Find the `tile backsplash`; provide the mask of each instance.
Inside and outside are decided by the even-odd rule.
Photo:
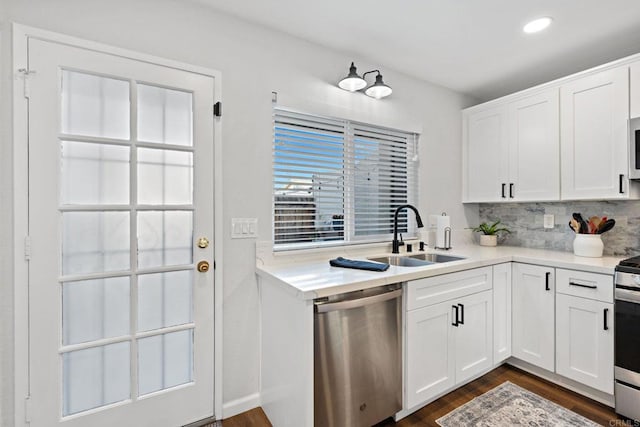
[[[580,212],[585,219],[591,216],[604,216],[615,219],[616,224],[613,229],[601,236],[604,243],[604,255],[617,256],[632,256],[640,254],[640,201],[585,201],[579,202],[520,203],[494,204],[479,204],[479,222],[488,222],[500,219],[505,226],[511,230],[511,234],[504,234],[500,240],[500,244],[537,248],[544,248],[572,252],[573,246],[574,232],[569,228],[568,224],[573,212]],[[555,228],[549,229],[543,228],[543,214],[554,214]]]

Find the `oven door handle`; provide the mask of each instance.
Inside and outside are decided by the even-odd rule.
[[[625,289],[619,288],[615,288],[615,300],[621,300],[633,303],[640,303],[640,291],[633,291]]]

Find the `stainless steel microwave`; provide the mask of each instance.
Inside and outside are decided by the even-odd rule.
[[[640,179],[640,117],[636,118],[630,119],[629,124],[630,149],[629,164],[629,179]]]

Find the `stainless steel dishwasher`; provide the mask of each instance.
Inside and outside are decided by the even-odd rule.
[[[401,335],[402,328],[401,315],[401,301],[402,289],[400,284],[395,284],[314,300],[314,423],[316,427],[369,427],[393,415],[402,408]]]

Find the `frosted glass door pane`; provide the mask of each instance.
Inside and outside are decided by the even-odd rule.
[[[138,268],[147,268],[172,265],[185,265],[192,264],[193,218],[193,213],[189,211],[144,211],[138,213]]]
[[[145,331],[184,324],[192,321],[192,290],[193,270],[186,270],[164,273],[140,275],[138,279],[138,331]]]
[[[63,141],[61,147],[62,164],[61,177],[61,201],[62,205],[79,204],[129,204],[129,147],[77,142]]]
[[[64,212],[62,216],[63,229],[62,244],[62,268],[63,274],[97,273],[102,272],[130,270],[130,225],[128,212]]]
[[[130,131],[130,86],[128,81],[120,80],[73,71],[63,70],[62,75],[61,128],[63,133],[76,135],[122,139],[129,139]]]
[[[63,311],[63,344],[68,345],[129,334],[130,327],[129,293],[130,281],[129,277],[110,278],[63,283],[63,299],[62,303]]]
[[[160,205],[191,204],[193,199],[193,153],[167,150],[138,148],[138,204]]]
[[[70,352],[63,354],[63,416],[69,415],[128,399],[130,398],[130,346],[129,341],[115,344]]]
[[[138,141],[192,146],[192,93],[140,84],[138,84]]]
[[[193,330],[186,330],[145,338],[139,340],[138,347],[139,394],[142,395],[187,383],[192,381],[193,375]]]

